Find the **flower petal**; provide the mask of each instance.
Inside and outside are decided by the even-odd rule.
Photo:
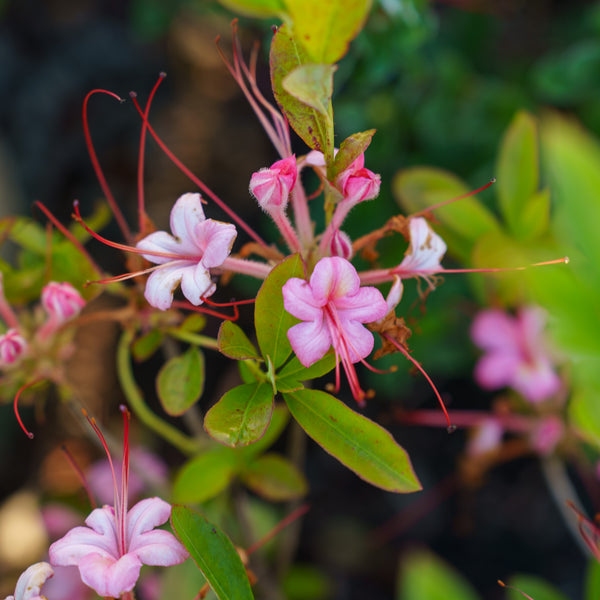
[[[142,563],[135,553],[128,553],[117,560],[92,553],[87,555],[80,561],[79,568],[82,580],[87,585],[95,590],[97,594],[103,597],[118,598],[125,592],[133,590],[138,578]]]
[[[512,386],[516,371],[519,367],[520,358],[516,355],[498,352],[482,356],[475,368],[474,377],[477,383],[484,389],[492,390],[507,386]]]
[[[27,568],[20,576],[16,584],[14,600],[33,600],[40,597],[41,588],[48,578],[53,576],[54,571],[48,562],[38,562]],[[14,598],[12,596],[8,598]]]
[[[196,225],[195,236],[196,243],[202,252],[202,263],[208,268],[220,266],[230,254],[233,243],[237,235],[236,227],[230,223],[226,223],[210,219]]]
[[[490,351],[498,351],[517,354],[520,352],[519,343],[519,336],[517,323],[513,317],[499,310],[485,310],[478,314],[472,324],[470,334],[474,343],[482,349]]]
[[[291,278],[282,286],[282,292],[285,310],[295,317],[302,320],[309,321],[322,321],[324,303],[318,302],[315,298],[309,284],[304,280],[297,278]]]
[[[341,319],[348,320],[352,320],[361,323],[369,323],[377,320],[385,316],[388,312],[388,305],[380,291],[376,288],[372,287],[362,287],[353,295],[340,298],[334,302],[335,307]]]
[[[426,219],[422,217],[410,219],[409,225],[410,235],[410,245],[401,264],[393,271],[401,275],[417,275],[421,272],[425,274],[430,274],[443,270],[440,262],[446,251],[447,247],[443,239],[432,230]]]
[[[340,257],[324,257],[316,265],[310,278],[310,284],[315,300],[323,305],[329,301],[333,301],[344,296],[356,294],[360,287],[360,280],[356,270],[350,262]]]
[[[203,296],[207,297],[213,294],[216,289],[216,285],[212,282],[209,272],[201,262],[195,265],[182,269],[181,288],[184,295],[193,305],[197,306],[201,304]]]
[[[193,271],[196,265],[187,261],[173,261],[170,265],[162,267],[151,274],[147,281],[144,295],[149,304],[161,310],[166,310],[170,308],[173,301],[173,293],[178,286],[187,269],[191,269]]]
[[[539,360],[535,365],[522,364],[517,370],[510,385],[532,403],[542,402],[557,393],[561,387],[561,381],[558,375],[554,371],[550,363],[546,361],[541,362]]]
[[[127,547],[129,547],[135,537],[143,533],[150,531],[156,527],[165,523],[169,518],[171,514],[171,505],[157,497],[143,499],[134,505],[127,513]]]
[[[135,538],[134,542],[130,550],[136,554],[144,564],[155,566],[170,566],[182,563],[189,557],[189,554],[183,545],[177,540],[173,534],[166,530],[158,529],[143,534]]]
[[[198,249],[194,246],[185,248],[180,241],[176,240],[172,235],[164,231],[158,231],[148,235],[136,244],[136,248],[145,251],[159,252],[178,255],[189,256],[195,256],[199,254]],[[141,255],[147,260],[155,264],[164,264],[175,260],[171,257],[164,257],[147,254]]]
[[[61,566],[79,565],[82,558],[91,553],[97,554],[115,559],[119,556],[113,508],[105,506],[101,509],[94,509],[86,520],[87,527],[76,527],[71,530],[62,538],[53,543],[49,549],[50,562],[54,565]]]
[[[324,356],[332,343],[331,337],[325,323],[320,320],[302,322],[288,329],[287,335],[293,350],[300,361],[306,367],[308,367]]]
[[[206,220],[202,205],[200,193],[186,193],[179,197],[172,208],[170,216],[170,227],[174,237],[178,238],[184,248],[198,248],[196,237],[198,226]]]
[[[362,359],[366,358],[371,352],[374,346],[374,336],[366,327],[355,321],[346,320],[340,319],[340,323],[342,330],[341,335],[334,340],[334,344],[337,350],[343,339],[348,350],[348,354],[351,362],[355,363]]]

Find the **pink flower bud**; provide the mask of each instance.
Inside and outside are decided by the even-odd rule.
[[[330,244],[330,252],[331,256],[337,256],[349,260],[353,257],[353,251],[352,242],[349,236],[338,228],[333,235]]]
[[[56,324],[62,324],[77,315],[86,303],[79,293],[70,283],[63,283],[51,282],[42,289],[41,301],[44,308],[52,321]]]
[[[18,361],[27,351],[28,346],[26,340],[20,335],[16,329],[9,329],[4,335],[0,335],[0,367],[11,365]]]
[[[254,196],[263,210],[268,213],[274,211],[285,210],[288,202],[289,195],[295,184],[297,176],[297,168],[295,154],[285,159],[276,162],[269,168],[262,169],[252,175],[250,183],[250,191]]]
[[[364,168],[364,154],[361,154],[351,165],[338,176],[336,183],[337,186],[343,194],[345,200],[350,201],[354,204],[364,201],[370,200],[378,196],[380,189],[381,181],[381,177],[368,169]]]

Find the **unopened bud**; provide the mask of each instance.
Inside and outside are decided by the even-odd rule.
[[[361,154],[353,163],[338,176],[336,183],[337,187],[342,193],[346,201],[350,201],[354,204],[373,199],[379,195],[381,183],[381,179],[380,175],[373,172],[368,169],[364,168],[364,154]]]
[[[297,168],[295,154],[285,159],[276,162],[269,168],[262,169],[252,175],[249,188],[261,207],[265,212],[270,213],[275,210],[285,210],[288,202],[289,193],[291,192],[295,184],[297,176]]]
[[[28,346],[26,340],[20,335],[16,329],[9,329],[6,333],[0,336],[0,367],[4,367],[16,363],[20,358],[26,354]]]
[[[51,282],[43,288],[41,298],[41,303],[51,319],[56,324],[61,324],[69,320],[78,314],[85,304],[85,300],[81,296],[77,290],[69,283],[63,283]]]
[[[330,245],[330,250],[331,256],[337,256],[349,260],[353,257],[353,251],[352,242],[349,236],[338,228],[333,234]]]

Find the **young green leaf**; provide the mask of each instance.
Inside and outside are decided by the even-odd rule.
[[[136,339],[132,345],[131,349],[133,358],[139,362],[145,361],[157,351],[163,340],[163,333],[157,329],[152,329],[147,333]]]
[[[282,81],[283,88],[292,96],[301,102],[313,108],[329,119],[331,110],[330,105],[333,92],[333,75],[337,67],[335,65],[317,64],[305,64],[297,67],[285,76]]]
[[[306,389],[284,394],[284,398],[292,415],[306,432],[311,437],[328,452],[366,481],[388,491],[403,493],[419,491],[421,486],[414,472],[408,455],[395,441],[390,433],[372,421],[355,412],[331,395],[321,391]]]
[[[513,228],[513,232],[516,238],[523,241],[532,240],[540,236],[546,232],[548,228],[550,216],[550,193],[549,189],[544,189],[536,192],[528,198],[522,207],[520,217]]]
[[[324,153],[328,160],[333,160],[333,132],[331,115],[325,116],[314,108],[300,101],[285,90],[283,83],[284,78],[298,67],[315,61],[310,60],[302,46],[298,44],[293,35],[289,33],[288,26],[284,25],[278,29],[273,38],[270,54],[270,61],[271,81],[274,95],[278,104],[291,126],[310,148]]]
[[[510,231],[516,235],[523,232],[520,224],[524,207],[529,198],[534,195],[537,190],[539,182],[539,152],[537,126],[535,119],[528,113],[521,111],[515,116],[504,137],[501,146],[497,164],[497,180],[496,187],[500,208]]]
[[[232,11],[246,16],[262,18],[272,17],[276,17],[284,15],[286,11],[283,0],[219,0],[225,7]]]
[[[187,462],[179,472],[175,480],[173,491],[173,501],[183,503],[201,503],[216,496],[228,487],[238,468],[238,461],[234,451],[229,448],[219,446],[208,450]]]
[[[283,304],[282,286],[292,277],[304,277],[302,261],[299,255],[294,255],[273,268],[263,283],[257,295],[255,306],[255,323],[258,342],[262,354],[265,360],[270,357],[274,367],[279,368],[285,361],[291,353],[291,346],[287,337],[287,332],[290,327],[299,322],[285,310]]]
[[[371,142],[372,138],[376,131],[374,128],[366,131],[353,134],[344,140],[341,144],[338,152],[335,157],[333,173],[333,178],[349,167],[351,163],[367,149]]]
[[[196,347],[192,346],[183,354],[170,359],[159,371],[156,382],[159,399],[166,413],[172,416],[180,416],[198,401],[202,394],[205,376],[204,369],[204,356]]]
[[[285,0],[289,12],[294,25],[294,33],[309,55],[313,62],[332,64],[336,62],[346,54],[349,44],[360,31],[365,21],[371,6],[371,0],[329,0],[325,2],[321,0]]]
[[[205,417],[204,426],[211,437],[219,442],[232,447],[243,446],[253,443],[263,436],[270,422],[273,409],[273,390],[270,383],[253,383],[240,385],[230,390],[209,410]]]
[[[218,347],[220,352],[230,358],[238,359],[260,358],[260,355],[252,343],[240,327],[231,321],[225,320],[221,325],[218,335]]]
[[[253,600],[253,595],[245,568],[235,547],[227,536],[216,526],[199,513],[183,506],[174,506],[171,515],[171,524],[179,539],[186,548],[204,575],[219,600]]]
[[[289,460],[275,453],[270,453],[258,458],[240,473],[241,480],[254,492],[268,500],[276,502],[293,500],[304,496],[308,490],[308,485],[304,476]]]
[[[336,360],[335,353],[332,351],[326,354],[323,358],[307,368],[302,365],[296,356],[292,357],[277,374],[275,383],[278,391],[282,393],[295,391],[303,388],[302,382],[318,378],[326,374],[334,368]]]

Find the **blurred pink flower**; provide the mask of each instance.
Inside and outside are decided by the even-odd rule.
[[[26,340],[24,339],[16,329],[9,329],[6,333],[0,336],[0,368],[14,364],[26,354],[28,347]]]
[[[50,561],[55,566],[77,566],[83,582],[103,597],[118,598],[124,593],[132,591],[138,579],[142,564],[161,566],[169,566],[181,563],[188,557],[188,553],[171,532],[155,528],[167,521],[171,513],[171,505],[157,497],[144,499],[128,510],[129,446],[128,411],[122,406],[125,426],[123,462],[123,484],[118,486],[113,472],[114,506],[106,506],[93,510],[85,521],[87,527],[75,527],[62,538],[52,544],[49,549]],[[90,423],[100,438],[112,466],[112,462],[104,437],[91,418]]]
[[[67,321],[77,315],[85,305],[85,301],[74,287],[70,284],[66,282],[60,283],[54,282],[50,282],[43,288],[41,296],[41,303],[48,314],[50,319],[57,326]]]
[[[543,334],[545,315],[539,308],[524,308],[514,317],[499,310],[487,310],[479,313],[472,324],[471,337],[475,344],[486,352],[477,364],[474,377],[478,384],[485,389],[494,390],[506,386],[511,387],[531,402],[536,403],[548,399],[560,390],[561,380],[553,369],[553,364]]]
[[[212,295],[216,289],[216,285],[211,281],[210,269],[221,265],[229,254],[237,233],[234,225],[206,218],[202,207],[201,196],[197,193],[186,193],[178,199],[171,210],[170,223],[172,234],[162,231],[152,233],[138,242],[136,246],[139,250],[151,252],[143,255],[147,260],[158,265],[147,280],[145,292],[146,300],[153,306],[165,311],[171,306],[175,289],[180,285],[184,295],[193,305],[198,306],[203,302],[202,298]]]
[[[285,283],[282,289],[285,309],[294,316],[304,321],[290,328],[287,334],[293,349],[302,364],[308,367],[324,356],[332,345],[344,368],[354,396],[359,403],[363,402],[365,394],[360,388],[353,363],[361,361],[371,353],[374,345],[373,334],[362,325],[377,320],[388,313],[388,306],[381,293],[374,287],[361,287],[358,275],[351,263],[341,257],[325,257],[318,262],[308,282],[298,278],[292,278]]]
[[[14,595],[9,596],[4,600],[46,600],[41,595],[41,588],[47,580],[53,576],[54,572],[51,566],[46,562],[39,562],[32,565],[22,573],[17,582]]]

